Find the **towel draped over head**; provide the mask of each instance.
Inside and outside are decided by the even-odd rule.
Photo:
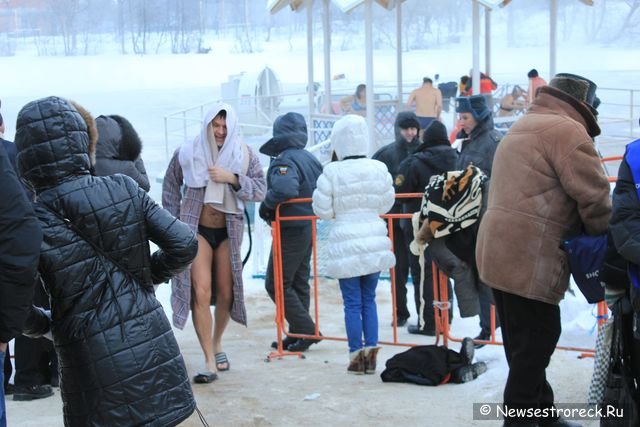
[[[205,203],[228,206],[230,201],[225,199],[229,196],[234,198],[236,207],[241,212],[244,207],[242,201],[234,197],[229,184],[225,183],[217,183],[210,180],[208,169],[214,166],[222,168],[234,174],[241,174],[244,161],[244,156],[236,112],[229,104],[218,104],[211,109],[206,114],[199,134],[191,141],[187,141],[181,146],[179,154],[179,161],[183,171],[184,182],[188,186],[194,188],[207,187],[205,198]],[[212,121],[224,110],[226,114],[227,137],[219,150],[215,140]]]

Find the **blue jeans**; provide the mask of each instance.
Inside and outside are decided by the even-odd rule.
[[[0,371],[0,427],[6,427],[6,409],[5,405],[4,386],[4,369],[2,368]],[[4,367],[5,352],[0,352],[0,367]]]
[[[372,274],[339,280],[344,303],[345,322],[350,352],[358,351],[363,348],[363,333],[364,335],[364,346],[369,347],[375,347],[378,342],[378,327],[377,308],[375,300],[375,293],[380,273],[378,272]]]

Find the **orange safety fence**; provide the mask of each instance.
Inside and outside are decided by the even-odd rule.
[[[283,348],[282,344],[283,336],[308,339],[346,341],[346,337],[320,335],[319,316],[318,277],[318,261],[316,235],[317,216],[281,216],[280,207],[285,204],[300,203],[312,203],[312,198],[299,198],[289,200],[276,207],[275,219],[272,223],[273,255],[273,262],[276,314],[275,319],[277,331],[277,349],[267,354],[267,360],[289,356],[305,357],[302,353],[289,351]],[[315,330],[313,335],[291,333],[286,331],[286,324],[284,306],[284,293],[282,263],[281,223],[285,221],[312,221],[312,255],[314,316]],[[443,346],[448,346],[449,341],[458,342],[463,340],[450,335],[449,310],[450,306],[447,285],[448,279],[433,262],[433,276],[434,298],[433,304],[436,329],[436,344],[438,344],[442,335]],[[421,344],[400,342],[397,331],[395,273],[395,269],[391,267],[390,271],[393,329],[393,341],[379,341],[380,344],[412,347]],[[411,219],[412,213],[404,214],[390,214],[380,215],[387,221],[389,237],[393,249],[393,220],[406,219]],[[496,319],[495,308],[492,304],[491,311],[491,339],[487,341],[475,341],[479,343],[497,345],[502,345],[500,341],[496,340]],[[608,310],[604,301],[597,305],[598,326],[602,325],[608,315]],[[582,356],[593,356],[596,350],[584,348],[559,346],[558,349],[582,352]],[[396,198],[422,198],[422,193],[396,194]]]
[[[281,216],[280,207],[285,204],[298,203],[312,203],[312,198],[299,198],[286,201],[276,207],[275,219],[272,223],[272,243],[276,314],[275,318],[277,330],[277,349],[267,355],[267,360],[277,357],[288,356],[297,356],[304,358],[302,353],[285,350],[282,346],[283,335],[295,338],[347,341],[347,337],[340,337],[320,335],[319,321],[317,252],[316,235],[316,228],[317,216]],[[312,256],[314,315],[315,331],[313,335],[286,332],[285,324],[283,274],[282,270],[281,221],[300,221],[312,221]],[[419,344],[413,343],[403,343],[398,341],[397,330],[397,320],[395,310],[393,310],[393,341],[379,341],[380,344],[404,346],[411,347]],[[393,243],[393,219],[411,219],[412,214],[387,214],[380,216],[388,221],[389,237]],[[395,268],[390,268],[392,307],[396,307],[395,278]],[[395,198],[422,198],[422,193],[397,194]]]
[[[623,160],[623,156],[611,156],[607,157],[602,157],[601,159],[601,163],[606,164],[604,163],[611,162],[618,162]],[[617,181],[617,177],[612,176],[609,176],[607,180],[611,183],[615,183]]]
[[[439,341],[441,335],[446,348],[449,341],[456,342],[462,342],[462,338],[455,337],[450,334],[449,315],[449,311],[450,305],[449,300],[447,283],[448,279],[446,275],[440,271],[434,262],[433,266],[434,306],[434,312],[436,328],[436,345]],[[491,338],[488,340],[473,340],[479,344],[500,345],[504,344],[496,339],[496,321],[495,306],[491,305]],[[608,317],[608,310],[606,302],[602,301],[597,304],[597,319],[598,327],[602,326]],[[580,357],[591,357],[595,354],[595,349],[566,346],[556,346],[556,349],[581,352]]]

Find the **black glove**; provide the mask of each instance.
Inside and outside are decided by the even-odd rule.
[[[267,207],[264,203],[264,202],[260,204],[259,210],[259,214],[260,218],[261,218],[268,223],[275,220],[275,211]]]
[[[51,311],[32,305],[22,330],[22,334],[30,338],[39,338],[48,333],[51,328]]]

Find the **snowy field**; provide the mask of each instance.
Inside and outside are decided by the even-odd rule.
[[[264,363],[271,341],[275,338],[274,307],[264,291],[264,283],[245,271],[245,287],[249,328],[231,324],[225,336],[224,345],[231,362],[231,370],[220,374],[220,379],[212,385],[193,385],[199,406],[211,426],[360,426],[406,425],[411,426],[489,426],[501,423],[472,420],[472,402],[500,402],[507,371],[502,347],[487,346],[476,353],[477,360],[486,362],[490,370],[476,381],[462,385],[447,385],[433,388],[404,384],[383,384],[378,376],[346,376],[347,350],[344,342],[326,341],[311,347],[305,359],[287,358]],[[306,59],[303,40],[299,40],[291,52],[286,42],[267,44],[262,52],[254,54],[231,54],[220,48],[207,55],[158,55],[145,57],[110,55],[91,57],[42,57],[26,54],[0,59],[2,74],[2,112],[7,125],[7,139],[13,139],[16,114],[26,102],[43,96],[56,95],[74,99],[94,114],[120,114],[131,120],[145,143],[143,157],[153,182],[150,194],[159,201],[161,188],[155,179],[166,167],[163,117],[173,112],[219,99],[221,83],[231,74],[270,67],[277,73],[285,91],[298,91],[306,85]],[[601,87],[640,89],[640,53],[626,48],[590,46],[560,46],[557,71],[586,75]],[[417,86],[423,76],[440,73],[441,81],[456,80],[470,69],[471,46],[453,45],[436,50],[408,52],[404,58],[404,79],[407,90]],[[576,352],[555,351],[547,376],[555,391],[557,402],[576,403],[585,402],[593,359],[578,359]],[[499,83],[526,84],[526,72],[535,66],[546,79],[547,49],[542,47],[507,49],[498,40],[494,44],[493,78]],[[594,347],[595,309],[578,296],[568,295],[561,305],[563,324],[561,344],[584,347]],[[62,426],[62,408],[58,390],[54,397],[32,402],[7,402],[9,426]],[[336,281],[322,281],[320,285],[320,324],[324,335],[344,336],[341,298]],[[346,74],[354,87],[365,77],[363,52],[334,52],[331,72]],[[185,330],[175,332],[191,374],[202,368],[202,356],[193,328],[190,323]],[[389,282],[379,282],[378,297],[381,340],[391,340],[391,308]],[[395,78],[394,51],[376,51],[374,78],[380,82],[393,82]],[[454,336],[475,336],[479,330],[476,319],[460,319],[456,312],[452,328]],[[398,339],[404,343],[433,344],[433,338],[411,336],[401,328]],[[629,138],[600,147],[606,155],[622,154],[624,145]],[[404,348],[385,346],[380,353],[380,364]],[[157,295],[169,312],[169,285],[161,285]],[[318,82],[322,74],[321,47],[316,46],[315,75]],[[196,427],[200,422],[194,415],[183,425]],[[304,400],[316,392],[317,399]],[[597,422],[584,422],[586,426],[596,426]]]

